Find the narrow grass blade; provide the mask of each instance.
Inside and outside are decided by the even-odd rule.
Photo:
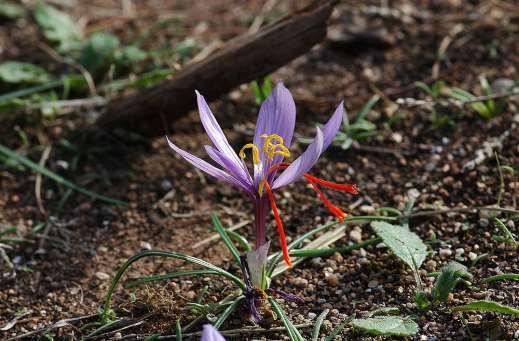
[[[508,280],[515,281],[519,281],[519,273],[503,273],[505,274],[501,274],[493,276],[483,279],[483,282],[488,283],[492,283],[500,281]]]
[[[289,335],[291,341],[304,341],[304,339],[301,335],[297,329],[288,318],[281,307],[274,298],[269,298],[269,301],[274,310],[276,314],[282,322],[286,329]]]
[[[219,329],[227,319],[236,309],[241,302],[243,300],[244,296],[240,296],[235,299],[235,301],[226,308],[214,323],[214,328]]]
[[[462,306],[454,307],[454,311],[476,311],[489,312],[493,312],[515,316],[519,316],[519,309],[512,307],[503,305],[499,303],[491,301],[483,300],[477,300],[468,303]]]
[[[234,231],[229,229],[226,229],[227,234],[228,234],[231,239],[237,242],[244,248],[246,252],[248,252],[252,251],[252,248],[250,244],[245,237]]]
[[[178,318],[176,321],[176,341],[182,341],[182,329],[180,324],[180,320]]]
[[[336,221],[331,223],[320,226],[296,238],[293,242],[288,245],[288,250],[290,251],[296,247],[301,243],[307,238],[319,232],[331,228],[339,223]],[[282,253],[277,251],[272,257],[272,259],[268,266],[266,273],[269,278],[271,277],[277,265],[282,259]]]
[[[240,254],[238,250],[230,238],[226,230],[222,225],[219,219],[215,213],[211,213],[211,217],[213,225],[227,247],[235,259],[238,265],[239,264],[241,263],[240,258]]]
[[[348,320],[343,321],[340,325],[333,329],[331,333],[323,340],[325,341],[333,341],[335,338],[345,327],[352,319],[350,318],[346,319]]]
[[[0,96],[0,102],[6,102],[18,98],[23,97],[41,92],[53,89],[59,87],[63,85],[62,79],[57,81],[52,81],[45,84],[39,85],[18,90],[7,93]]]
[[[367,114],[378,101],[381,98],[377,95],[373,95],[368,101],[362,108],[357,115],[355,119],[357,121],[363,120]]]
[[[101,313],[104,320],[109,312],[109,309],[113,293],[120,280],[129,267],[135,262],[146,257],[162,257],[173,258],[189,262],[203,267],[207,269],[212,270],[232,281],[242,290],[245,290],[245,286],[242,280],[234,275],[210,263],[198,258],[175,252],[152,250],[145,250],[129,258],[121,267],[116,274],[105,297],[105,301],[103,305]]]
[[[323,323],[330,310],[329,309],[325,309],[318,317],[315,324],[314,328],[312,332],[312,341],[318,341],[319,339],[320,330]]]
[[[337,221],[328,224],[322,225],[296,238],[293,242],[288,245],[288,250],[291,251],[297,247],[306,239],[322,231],[333,227],[340,223]],[[399,219],[397,217],[375,216],[353,216],[345,219],[341,224],[347,224],[352,222],[361,221],[366,221],[383,220],[394,221]],[[267,271],[267,276],[271,277],[282,257],[281,252],[277,252],[271,256],[271,260],[268,266]]]
[[[218,271],[209,270],[205,270],[195,270],[177,271],[169,272],[164,274],[147,276],[132,280],[125,284],[125,288],[132,288],[147,283],[165,280],[182,277],[192,276],[209,275],[219,275]]]
[[[60,184],[87,196],[92,199],[96,199],[102,201],[112,204],[121,205],[125,205],[126,202],[99,194],[78,186],[46,168],[39,165],[40,164],[35,163],[24,156],[20,155],[8,148],[1,144],[0,145],[0,154],[12,159],[17,162],[26,166],[32,170],[45,176]]]
[[[356,244],[337,247],[326,248],[314,249],[294,250],[290,252],[290,255],[296,257],[326,257],[331,255],[336,252],[342,253],[346,253],[373,245],[375,245],[382,242],[382,238],[373,238],[366,241],[360,243],[356,243]]]

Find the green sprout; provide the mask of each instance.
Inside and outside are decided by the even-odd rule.
[[[488,99],[480,101],[476,101],[479,99],[475,95],[465,90],[458,88],[453,88],[450,93],[450,97],[456,100],[460,101],[464,104],[468,104],[471,109],[477,112],[479,116],[485,119],[489,119],[494,118],[502,114],[505,108],[504,102],[493,99]],[[480,77],[480,83],[482,91],[484,96],[489,96],[493,94],[492,90],[486,78],[484,77]]]

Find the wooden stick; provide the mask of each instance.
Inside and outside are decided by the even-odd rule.
[[[266,26],[255,33],[238,37],[226,43],[223,48],[201,62],[188,65],[171,78],[160,83],[152,88],[112,102],[108,105],[106,113],[100,117],[96,123],[97,127],[106,128],[123,127],[144,135],[153,136],[163,134],[175,119],[185,114],[194,107],[196,102],[194,93],[195,89],[199,90],[207,100],[211,100],[237,86],[268,74],[306,52],[325,38],[328,19],[337,0],[328,0],[324,1],[316,1],[311,5],[273,24]]]

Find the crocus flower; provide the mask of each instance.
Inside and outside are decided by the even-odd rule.
[[[266,242],[266,223],[269,206],[273,213],[277,227],[284,260],[290,267],[291,263],[289,255],[282,221],[275,201],[274,192],[302,178],[310,183],[320,198],[333,215],[342,220],[346,215],[342,210],[331,203],[320,189],[321,186],[350,193],[357,194],[356,185],[340,184],[317,178],[307,173],[318,160],[321,155],[332,142],[341,124],[345,112],[342,101],[325,125],[317,129],[315,137],[303,153],[291,162],[285,161],[291,157],[290,147],[294,131],[296,115],[295,103],[289,91],[282,83],[278,83],[270,95],[261,106],[252,143],[245,144],[237,154],[231,146],[202,95],[196,91],[200,120],[214,146],[206,145],[205,149],[208,155],[218,166],[213,165],[182,149],[168,139],[169,146],[190,163],[204,172],[245,192],[253,202],[255,214],[255,252],[260,252],[252,258],[266,262],[266,247],[260,249]],[[257,274],[257,264],[253,264],[249,261],[256,287],[261,288]],[[252,156],[253,174],[251,175],[245,161],[249,149]]]
[[[211,325],[206,323],[203,327],[203,331],[201,339],[201,341],[225,341],[224,337]]]

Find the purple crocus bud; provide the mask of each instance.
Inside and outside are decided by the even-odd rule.
[[[201,341],[225,341],[225,339],[213,326],[209,324],[205,324],[203,327],[203,331],[201,339]]]

